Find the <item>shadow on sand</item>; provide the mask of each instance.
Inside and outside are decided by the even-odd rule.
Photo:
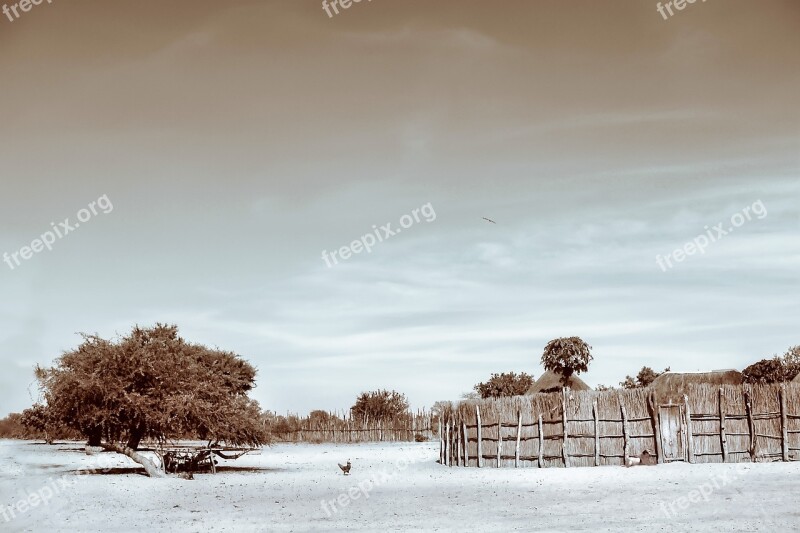
[[[145,476],[145,470],[141,467],[113,467],[105,469],[98,469],[94,471],[88,471],[79,469],[68,471],[69,474],[84,475],[128,475],[132,474]],[[232,473],[240,473],[244,474],[253,473],[276,473],[289,471],[288,469],[278,468],[254,467],[217,466],[217,474]],[[214,475],[208,470],[195,471],[193,475]]]

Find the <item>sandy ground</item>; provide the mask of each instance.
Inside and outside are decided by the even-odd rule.
[[[438,446],[428,443],[340,445],[275,445],[259,455],[224,463],[222,473],[199,475],[192,481],[177,479],[153,480],[136,473],[135,464],[118,454],[85,455],[78,443],[49,446],[26,442],[0,441],[0,511],[25,499],[36,506],[0,515],[0,531],[344,531],[650,531],[800,531],[800,462],[747,465],[693,465],[679,464],[632,468],[612,467],[561,469],[504,469],[448,468],[437,465]],[[335,463],[353,461],[352,476],[343,476]],[[80,470],[98,470],[98,473],[75,475]]]

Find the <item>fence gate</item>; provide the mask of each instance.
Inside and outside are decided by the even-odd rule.
[[[677,405],[659,406],[659,415],[664,462],[683,460],[686,456],[685,441],[682,429],[683,413],[682,407]]]

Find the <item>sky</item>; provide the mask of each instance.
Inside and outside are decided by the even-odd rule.
[[[13,21],[0,15],[0,266],[0,416],[26,408],[39,398],[32,371],[80,344],[79,331],[114,338],[138,324],[175,323],[189,340],[239,353],[259,369],[254,399],[277,413],[349,409],[359,392],[384,388],[404,392],[415,409],[458,398],[495,372],[525,372],[539,377],[542,350],[551,338],[579,335],[593,347],[594,360],[582,378],[591,385],[615,385],[644,365],[681,371],[741,368],[800,343],[800,214],[800,3],[790,0],[693,2],[665,20],[651,1],[554,0],[550,1],[377,0],[354,4],[329,17],[317,1],[55,1],[36,6]],[[377,231],[381,241],[346,258],[341,248]],[[22,249],[57,228],[62,236],[37,253]]]

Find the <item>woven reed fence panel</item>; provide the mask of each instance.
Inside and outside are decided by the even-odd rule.
[[[645,388],[619,391],[574,391],[507,398],[463,401],[444,408],[439,423],[440,461],[450,466],[488,467],[567,467],[623,465],[626,457],[638,457],[646,449],[661,462],[676,460],[696,463],[800,460],[800,384],[734,386],[690,385],[681,404],[660,401],[655,392]],[[680,414],[675,434],[662,436],[664,409]],[[666,457],[661,447],[679,442],[680,453],[674,457]]]

